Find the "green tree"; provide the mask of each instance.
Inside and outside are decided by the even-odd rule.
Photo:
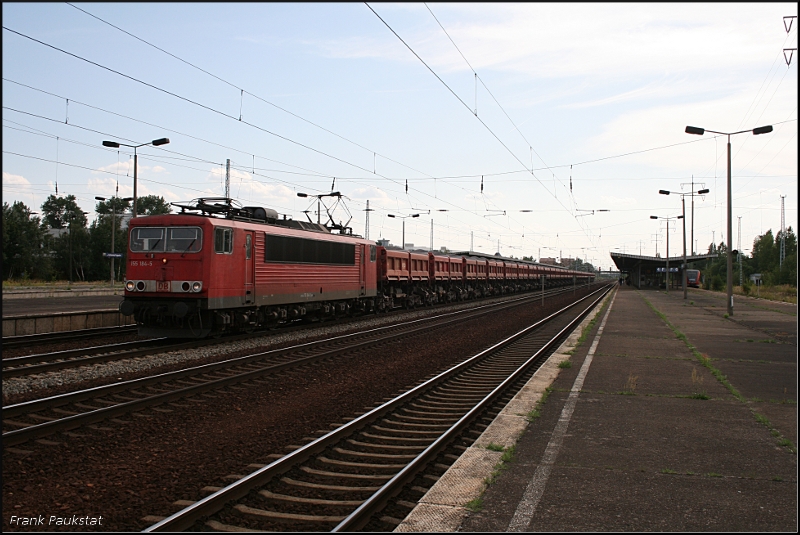
[[[65,197],[58,197],[51,194],[42,205],[41,209],[43,217],[43,222],[48,228],[57,229],[62,229],[67,227],[71,221],[73,225],[78,225],[82,227],[86,227],[87,221],[84,213],[77,204],[76,199],[74,195],[69,195]]]
[[[50,277],[50,261],[43,247],[45,234],[38,217],[32,217],[30,209],[23,203],[17,201],[11,206],[3,202],[2,228],[3,240],[2,259],[3,257],[2,274],[4,279],[15,277],[45,279]]]
[[[149,195],[137,198],[137,215],[158,215],[171,213],[171,208],[164,198],[156,195]]]
[[[81,210],[77,203],[74,194],[63,197],[50,195],[41,206],[45,226],[51,229],[68,229],[68,231],[47,241],[53,261],[53,265],[56,275],[60,278],[86,280],[87,270],[90,259],[87,255],[87,248],[89,244],[89,234],[86,228],[87,222],[86,213]]]
[[[779,250],[775,246],[775,241],[771,229],[763,235],[758,237],[754,240],[752,252],[754,267],[761,275],[766,284],[772,284],[771,276],[778,266],[779,260],[778,256]]]

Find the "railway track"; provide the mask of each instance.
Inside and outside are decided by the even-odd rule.
[[[67,431],[152,407],[157,412],[171,411],[175,408],[157,407],[213,390],[228,388],[241,383],[257,385],[263,376],[311,364],[352,352],[365,350],[389,341],[423,334],[440,327],[538,300],[538,295],[526,295],[499,303],[483,305],[466,310],[456,311],[361,332],[259,353],[155,375],[16,404],[3,407],[3,440],[5,445],[10,446],[59,432]]]
[[[256,470],[249,474],[229,476],[238,480],[224,487],[205,487],[211,494],[149,527],[146,532],[188,530],[257,531],[390,531],[399,523],[444,470],[472,443],[486,426],[480,419],[490,420],[532,376],[538,366],[613,287],[609,285],[572,304],[412,389],[267,465],[250,465]]]
[[[3,373],[4,378],[18,377],[129,358],[136,358],[159,352],[196,348],[207,345],[264,336],[264,332],[259,331],[254,333],[244,333],[229,335],[217,340],[198,340],[170,344],[166,338],[159,338],[65,350],[2,359]],[[111,334],[122,335],[136,333],[136,326],[127,326],[22,336],[3,338],[3,349],[78,340],[107,337]],[[543,296],[547,297],[568,291],[562,288],[546,291]],[[304,328],[296,325],[284,325],[281,330]],[[363,318],[358,316],[355,320]]]

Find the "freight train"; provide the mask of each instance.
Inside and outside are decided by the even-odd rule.
[[[239,331],[246,332],[300,319],[319,321],[346,315],[384,312],[397,307],[409,308],[541,288],[592,282],[594,274],[524,261],[478,255],[404,251],[383,246],[348,232],[334,233],[324,225],[282,218],[273,210],[260,207],[238,207],[228,198],[202,198],[185,205],[177,204],[181,213],[140,217],[130,220],[124,300],[120,303],[121,314],[134,317],[141,335],[192,338]]]

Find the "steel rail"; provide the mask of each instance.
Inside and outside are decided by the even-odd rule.
[[[467,369],[487,356],[509,346],[596,293],[610,290],[610,286],[600,289],[501,341],[391,400],[386,402],[351,421],[238,480],[149,527],[143,532],[178,531],[188,529],[198,520],[222,509],[226,504],[244,497],[254,488],[262,486],[301,463],[324,451],[333,444],[351,435],[416,397]],[[415,467],[425,464],[434,451],[433,446],[439,447],[453,438],[474,416],[482,411],[484,406],[497,398],[501,391],[498,387],[485,397],[480,409],[476,408],[469,411],[470,419],[462,418],[446,432],[448,439],[438,439],[420,454],[425,459],[414,463]],[[415,474],[407,466],[380,488],[380,501],[388,493],[392,493],[396,484]],[[569,327],[575,325],[603,296],[594,301],[567,327],[560,330],[556,338],[560,338]],[[354,511],[364,515],[365,507],[371,510],[375,502],[370,499]],[[522,372],[518,372],[502,383],[506,386],[514,381]],[[526,361],[525,368],[543,352],[543,348]]]
[[[178,349],[185,344],[177,344],[163,345],[167,338],[158,338],[154,339],[74,349],[2,359],[3,373],[4,378],[15,377],[104,362],[147,355],[152,353],[153,349],[161,351],[170,351]]]

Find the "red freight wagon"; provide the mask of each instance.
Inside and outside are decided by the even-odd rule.
[[[483,282],[487,281],[488,277],[488,261],[484,260],[477,260],[476,267],[477,279]]]
[[[410,280],[410,254],[405,251],[393,250],[381,248],[382,261],[381,264],[381,280],[388,281],[406,281]]]
[[[429,281],[429,266],[428,268],[429,258],[427,254],[413,253],[409,253],[410,261],[410,275],[412,281]]]
[[[464,266],[465,261],[464,257],[449,257],[449,266],[450,278],[451,282],[463,283],[465,279],[465,275]]]
[[[450,258],[446,256],[435,255],[432,253],[428,253],[429,263],[429,277],[431,281],[450,281]]]
[[[493,260],[488,260],[488,270],[489,268],[488,278],[490,281],[501,280],[503,279],[503,263]]]
[[[478,277],[477,272],[477,267],[478,261],[473,258],[468,258],[464,257],[463,264],[463,274],[465,282],[476,281]]]

